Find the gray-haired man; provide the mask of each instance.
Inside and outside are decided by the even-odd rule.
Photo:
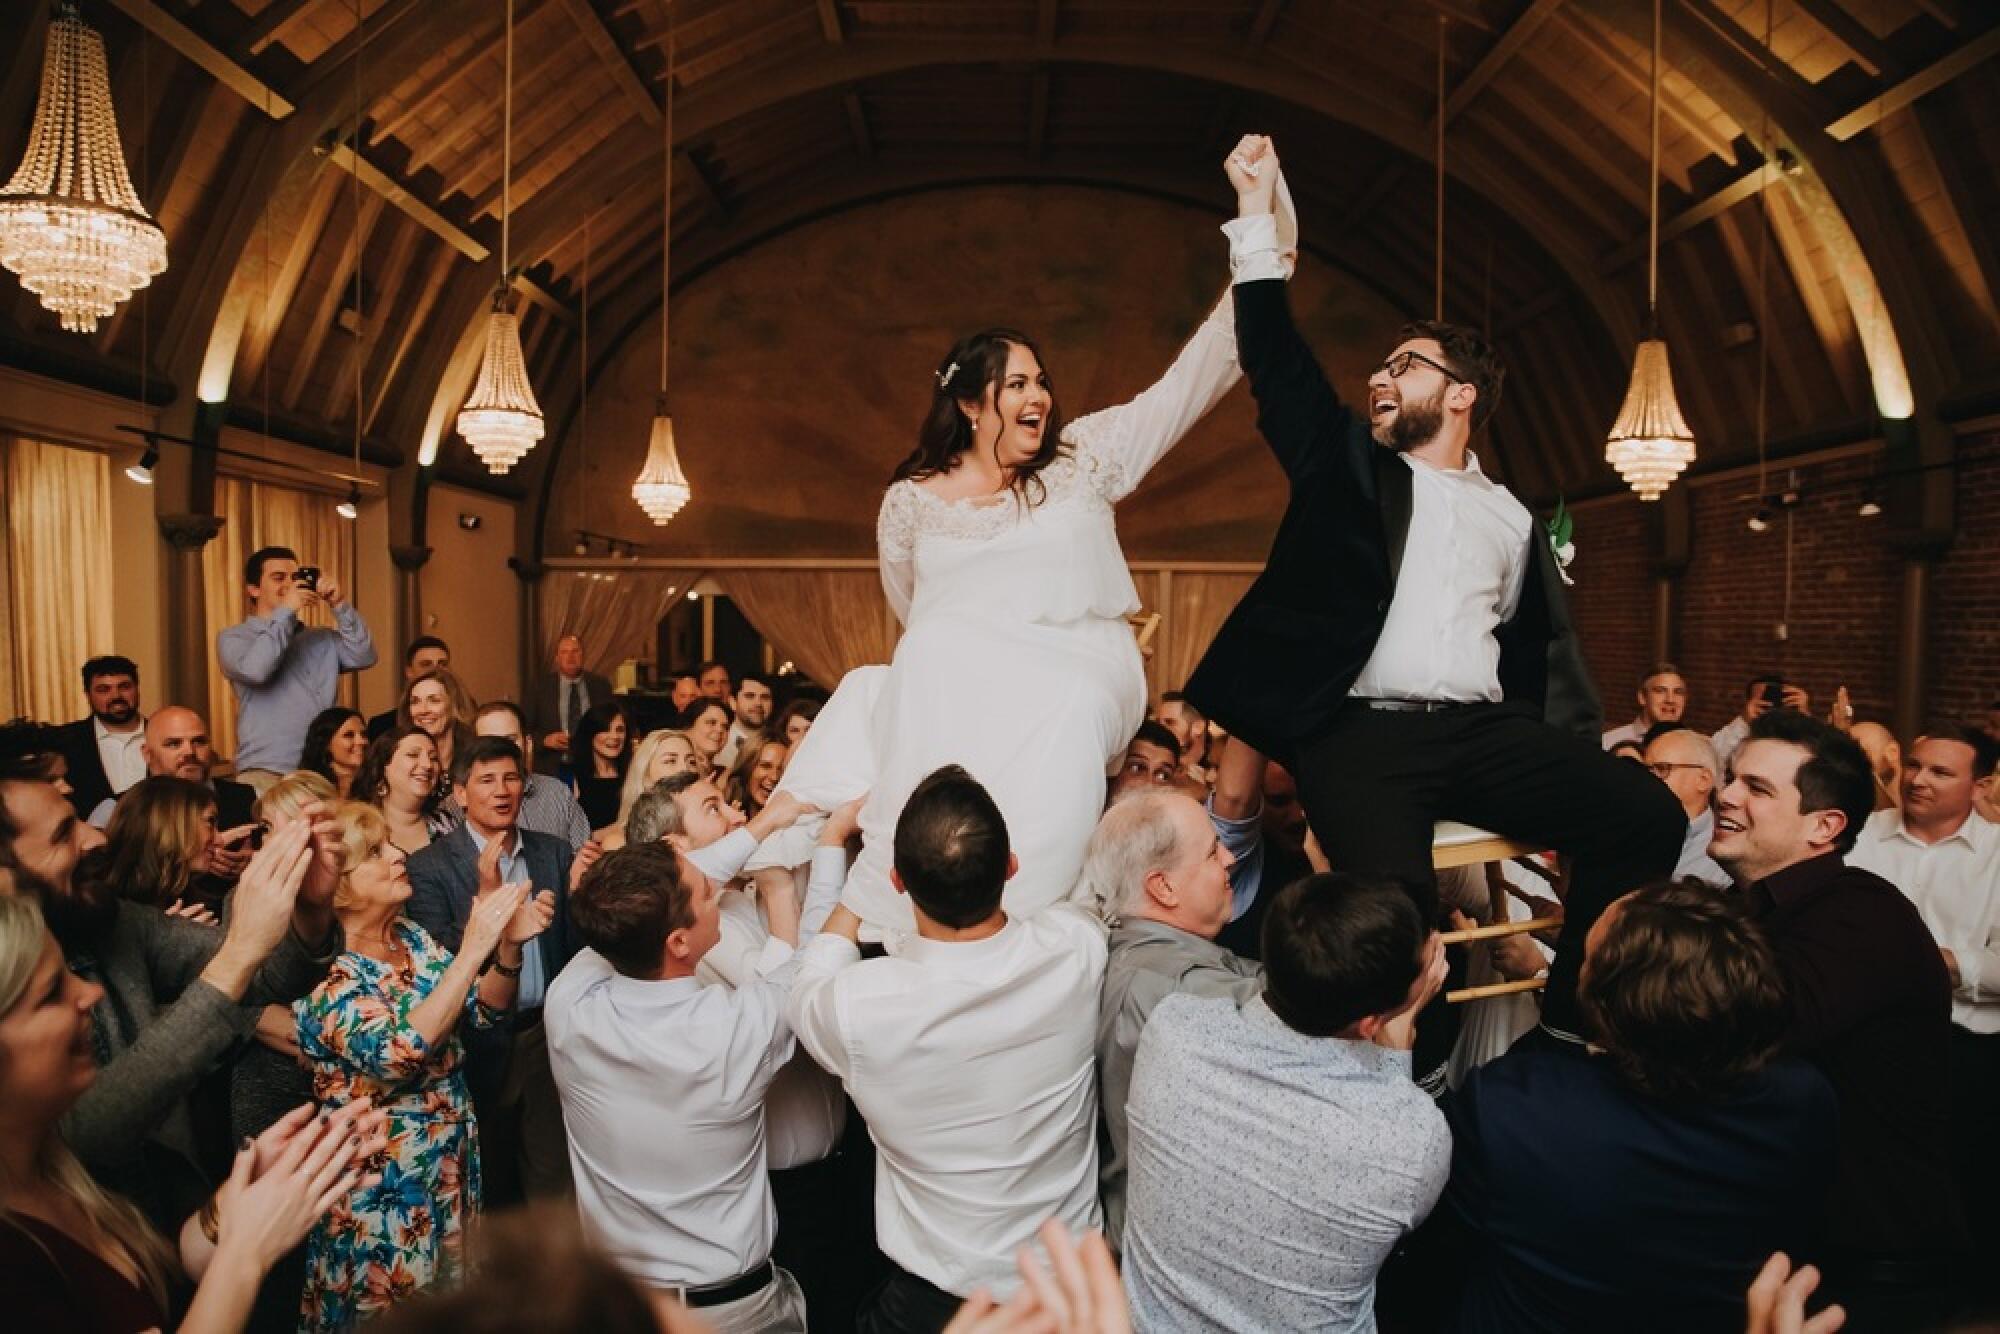
[[[1128,1161],[1126,1107],[1135,1054],[1150,1013],[1167,996],[1182,992],[1205,996],[1231,996],[1247,1002],[1262,992],[1262,969],[1213,941],[1231,919],[1233,901],[1229,873],[1233,860],[1201,803],[1166,789],[1142,789],[1115,802],[1099,823],[1086,852],[1083,879],[1110,931],[1096,1038],[1101,1116],[1099,1131],[1100,1184],[1107,1238],[1116,1246],[1122,1231]]]

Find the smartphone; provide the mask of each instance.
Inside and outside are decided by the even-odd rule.
[[[293,576],[294,584],[310,591],[316,591],[317,583],[321,573],[320,567],[306,566],[302,565],[297,568]]]
[[[1789,683],[1780,683],[1766,682],[1763,687],[1763,699],[1771,710],[1787,708],[1784,698],[1785,691],[1789,688]]]

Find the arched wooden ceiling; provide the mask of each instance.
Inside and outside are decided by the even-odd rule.
[[[1245,128],[1278,135],[1314,254],[1416,315],[1432,306],[1433,145],[1441,40],[1446,102],[1446,315],[1491,326],[1514,367],[1499,442],[1532,495],[1583,494],[1611,482],[1600,444],[1643,322],[1649,4],[1628,0],[517,0],[512,236],[530,364],[552,439],[497,489],[533,498],[574,401],[586,250],[590,258],[593,364],[658,308],[662,96],[670,31],[677,46],[675,282],[813,218],[913,191],[991,181],[1074,181],[1221,207],[1218,157]],[[85,16],[106,33],[129,162],[171,242],[171,269],[88,340],[64,334],[18,287],[0,294],[0,360],[133,392],[139,371],[191,421],[197,394],[239,421],[342,449],[359,411],[372,454],[413,478],[426,439],[442,445],[431,476],[489,485],[447,423],[475,368],[479,322],[498,275],[502,4],[497,0],[359,0],[306,0],[84,0]],[[2000,7],[1971,0],[1667,0],[1661,321],[1708,466],[1753,448],[1760,365],[1767,358],[1769,436],[1801,443],[1868,431],[1885,408],[1872,312],[1882,311],[1923,423],[1982,407],[2000,381],[2000,65]],[[39,76],[44,6],[21,2],[0,18],[12,54],[0,92],[0,164],[19,160]]]

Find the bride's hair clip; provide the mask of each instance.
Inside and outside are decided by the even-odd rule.
[[[949,388],[953,379],[960,368],[956,361],[950,363],[944,371],[939,373],[934,373],[934,378],[939,390],[945,390]]]

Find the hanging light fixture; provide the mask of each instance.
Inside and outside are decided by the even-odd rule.
[[[168,267],[165,235],[146,211],[130,181],[120,144],[102,37],[82,21],[73,0],[62,0],[49,23],[39,97],[25,158],[0,193],[0,265],[18,274],[23,286],[59,317],[65,331],[94,333],[100,320]]]
[[[486,345],[477,381],[457,420],[457,429],[493,474],[504,474],[533,448],[544,434],[544,419],[527,376],[517,320],[509,308],[509,290],[513,276],[510,264],[511,183],[511,113],[513,54],[513,0],[506,0],[501,221],[502,233],[500,279],[488,325]]]
[[[124,473],[130,480],[142,485],[151,486],[154,482],[153,470],[160,462],[160,452],[158,446],[149,440],[139,462],[126,468]]]
[[[692,500],[691,487],[677,457],[673,423],[668,406],[670,268],[673,167],[673,108],[676,46],[671,25],[668,34],[667,78],[663,122],[665,173],[662,244],[662,296],[660,389],[650,433],[647,458],[632,487],[633,497],[655,525],[665,526]]]
[[[1651,93],[1651,138],[1649,176],[1648,336],[1637,345],[1632,377],[1619,415],[1608,433],[1605,457],[1643,501],[1656,500],[1695,458],[1695,441],[1674,393],[1666,341],[1660,336],[1657,309],[1659,226],[1660,101],[1662,28],[1660,0],[1654,0]]]

